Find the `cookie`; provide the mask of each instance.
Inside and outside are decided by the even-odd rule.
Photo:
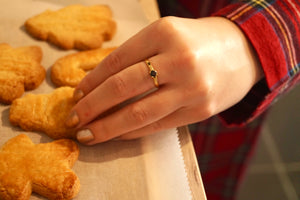
[[[69,86],[73,87],[77,86],[86,74],[86,71],[92,70],[98,64],[109,54],[116,48],[99,48],[97,49],[84,51],[71,54],[63,57],[57,60],[51,68],[51,79],[53,83],[57,86]]]
[[[2,103],[9,104],[15,99],[23,95],[25,90],[32,90],[38,87],[42,82],[45,78],[46,71],[41,64],[42,55],[42,51],[40,47],[36,46],[27,46],[14,48],[7,44],[3,43],[0,46],[0,102]]]
[[[54,139],[69,138],[75,138],[75,130],[72,129],[65,126],[65,121],[71,109],[75,105],[75,101],[73,99],[73,93],[74,89],[70,87],[60,87],[48,94],[27,94],[23,97],[17,99],[13,101],[10,108],[9,119],[12,125],[19,126],[24,130],[29,131],[37,131],[45,133],[50,137]]]
[[[66,199],[71,199],[78,194],[80,187],[80,182],[78,178],[71,168],[79,157],[79,149],[77,145],[74,141],[67,139],[58,140],[48,143],[34,144],[26,134],[21,134],[7,141],[0,150],[0,199],[5,200],[20,199],[25,200],[30,198],[32,192],[37,193],[49,199],[61,200]]]
[[[28,33],[38,39],[47,41],[64,49],[77,49],[82,50],[93,49],[101,47],[103,41],[111,40],[116,31],[116,23],[113,18],[111,9],[105,5],[84,6],[82,5],[71,5],[56,11],[48,10],[30,18],[25,23],[25,27]]]

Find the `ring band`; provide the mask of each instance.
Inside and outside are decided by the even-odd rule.
[[[149,69],[149,74],[153,80],[154,82],[155,87],[157,88],[159,87],[158,78],[158,74],[156,70],[154,68],[149,60],[145,60],[145,62]]]

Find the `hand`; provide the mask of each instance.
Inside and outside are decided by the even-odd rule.
[[[201,121],[229,108],[240,101],[257,81],[261,79],[263,74],[260,64],[254,51],[240,29],[232,22],[227,19],[219,17],[211,17],[199,19],[187,19],[172,17],[166,17],[155,22],[144,29],[128,40],[105,59],[91,72],[87,75],[77,87],[74,93],[74,98],[78,100],[65,124],[78,128],[77,138],[80,142],[90,145],[106,141],[114,138],[123,139],[129,139],[138,138],[158,131]],[[144,60],[148,58],[158,73],[159,88],[153,91],[154,83],[149,74],[149,70]],[[119,105],[130,99],[141,95],[145,95],[138,100],[130,102],[120,108]]]

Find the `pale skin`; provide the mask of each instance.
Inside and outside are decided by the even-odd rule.
[[[172,17],[167,17],[159,20],[150,25],[128,40],[101,62],[93,71],[88,74],[76,88],[74,98],[77,102],[66,121],[67,126],[77,128],[77,138],[79,142],[90,145],[114,139],[125,140],[139,138],[163,130],[202,121],[231,107],[237,103],[246,95],[256,82],[263,78],[263,72],[256,54],[251,45],[239,27],[227,19],[219,17],[211,17],[199,19],[187,19]],[[154,91],[155,86],[153,80],[149,74],[149,69],[145,63],[145,59],[149,60],[158,73],[159,88]],[[138,100],[132,101],[125,104],[123,102],[134,97],[147,93],[150,89],[152,91]]]

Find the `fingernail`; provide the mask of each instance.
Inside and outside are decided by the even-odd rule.
[[[78,123],[79,125],[79,118],[76,112],[77,111],[71,111],[71,112],[67,118],[65,122],[65,125],[68,127],[75,127]]]
[[[78,141],[81,143],[86,143],[91,141],[94,140],[94,136],[90,130],[88,129],[83,129],[85,130],[81,130],[77,132],[77,136],[76,136]]]
[[[77,102],[82,98],[83,98],[84,95],[83,91],[79,89],[75,89],[74,93],[73,94],[73,99]]]

